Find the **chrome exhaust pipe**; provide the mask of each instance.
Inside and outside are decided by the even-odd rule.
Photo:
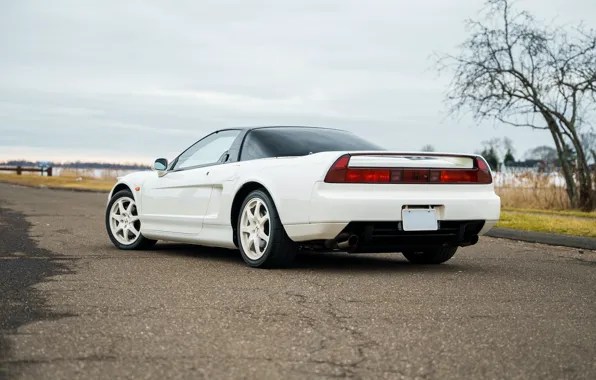
[[[342,233],[335,238],[333,239],[326,240],[324,243],[325,248],[333,250],[334,249],[338,249],[338,241],[343,241],[348,239],[350,235],[346,233]]]
[[[358,241],[358,237],[355,235],[351,235],[347,233],[342,233],[334,239],[326,240],[323,245],[328,249],[336,250],[337,249],[344,250],[352,248],[356,245]]]
[[[358,242],[358,238],[357,235],[350,235],[348,239],[337,244],[338,248],[343,250],[348,249],[355,247]]]

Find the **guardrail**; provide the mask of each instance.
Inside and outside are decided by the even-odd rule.
[[[25,167],[17,166],[15,167],[0,167],[0,171],[11,171],[16,172],[17,175],[22,175],[23,172],[38,172],[43,176],[45,172],[47,176],[52,176],[53,174],[53,167],[39,168]]]

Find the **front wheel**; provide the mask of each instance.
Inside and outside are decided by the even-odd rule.
[[[107,207],[105,219],[106,227],[109,237],[113,244],[118,248],[124,250],[147,249],[153,246],[157,241],[143,237],[140,231],[141,224],[133,194],[128,190],[122,190],[115,194],[110,200]]]
[[[440,264],[445,262],[452,258],[457,251],[457,247],[439,247],[439,248],[417,252],[415,251],[407,251],[403,253],[407,260],[415,264]]]
[[[297,250],[296,244],[287,236],[271,197],[267,193],[261,190],[255,190],[246,197],[241,207],[236,230],[239,249],[244,260],[249,266],[261,268],[286,267],[292,263]]]

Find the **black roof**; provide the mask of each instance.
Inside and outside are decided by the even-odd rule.
[[[336,128],[324,127],[313,126],[295,125],[264,125],[262,126],[252,126],[234,127],[224,128],[220,130],[224,130],[236,129],[245,130],[250,130],[270,128],[303,128],[320,129],[331,130],[342,131],[347,132],[347,131],[340,129]]]

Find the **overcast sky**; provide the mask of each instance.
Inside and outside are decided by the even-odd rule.
[[[465,36],[463,19],[476,16],[484,3],[480,0],[362,0],[358,1],[292,0],[229,1],[225,0],[99,0],[95,1],[77,0],[0,0],[0,159],[14,158],[60,160],[152,161],[157,156],[171,157],[210,131],[224,127],[258,125],[308,125],[344,128],[392,149],[416,150],[429,143],[442,151],[475,152],[483,140],[508,134],[520,154],[537,145],[552,143],[547,133],[489,124],[479,126],[467,117],[459,120],[448,117],[442,100],[449,77],[437,76],[429,56],[435,51],[452,52]],[[537,17],[569,24],[584,20],[592,23],[596,18],[595,0],[520,0],[517,5],[535,13]]]

